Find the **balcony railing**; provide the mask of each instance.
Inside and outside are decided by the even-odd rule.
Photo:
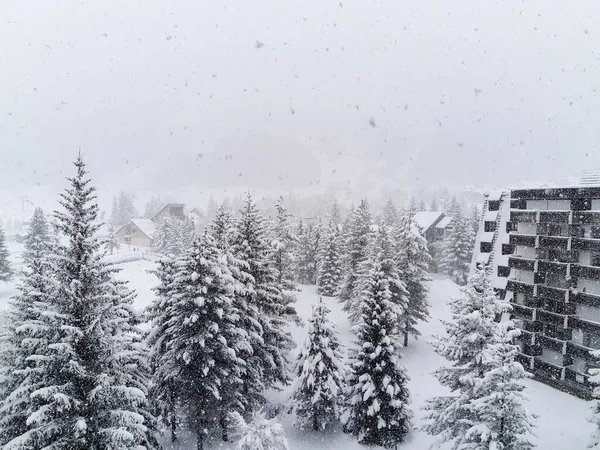
[[[570,211],[540,211],[539,223],[562,223],[567,224],[569,221]]]
[[[538,284],[537,291],[537,296],[555,300],[566,301],[567,297],[568,289],[539,285]]]
[[[570,301],[583,305],[596,307],[600,308],[600,295],[591,294],[591,293],[578,292],[578,293],[570,295]]]
[[[510,222],[515,223],[536,223],[537,217],[537,211],[525,210],[521,211],[517,210],[518,211],[510,211]]]
[[[507,280],[506,291],[517,292],[522,292],[533,296],[535,289],[535,285],[531,283],[523,282],[516,280]]]
[[[523,354],[519,353],[515,356],[515,360],[521,364],[525,370],[529,371],[533,368],[534,360],[534,358]]]
[[[568,327],[575,329],[580,329],[596,334],[600,334],[600,324],[598,323],[592,322],[582,319],[578,317],[570,316],[568,319]]]
[[[523,347],[523,352],[525,355],[532,356],[539,356],[541,355],[543,351],[541,346],[540,345],[530,344],[524,344]]]
[[[512,309],[513,314],[517,317],[532,320],[534,319],[534,309],[526,307],[522,305],[514,303],[511,303]]]
[[[597,280],[600,280],[600,267],[575,264],[572,264],[570,273],[572,277],[585,278]]]
[[[562,367],[554,365],[555,364],[548,363],[539,359],[536,359],[534,367],[534,373],[541,376],[554,379],[562,379],[563,369]]]
[[[543,331],[543,323],[538,321],[532,321],[524,320],[523,323],[523,330],[532,333],[537,333]]]
[[[553,248],[568,249],[569,243],[569,237],[545,236],[540,236],[538,241],[539,247],[546,248]]]
[[[514,256],[509,256],[508,263],[509,267],[521,270],[533,271],[535,264],[535,260]]]
[[[536,247],[536,235],[522,235],[510,233],[509,237],[509,243],[512,245],[516,245],[530,247]]]
[[[564,342],[548,337],[549,336],[538,335],[536,338],[536,343],[540,345],[545,348],[546,348],[562,353],[565,347]]]
[[[572,221],[573,224],[600,224],[600,212],[586,211],[574,211]]]
[[[549,324],[554,325],[561,327],[565,327],[565,320],[567,316],[556,314],[540,309],[536,313],[536,320]]]
[[[591,354],[592,349],[570,342],[567,342],[567,346],[566,353],[572,356],[582,358],[591,361],[596,360]]]
[[[538,261],[537,272],[543,272],[557,274],[566,276],[568,267],[567,263],[554,262],[542,260]]]

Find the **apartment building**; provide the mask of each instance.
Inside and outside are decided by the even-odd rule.
[[[521,349],[520,362],[540,380],[584,397],[591,395],[592,387],[588,381],[589,369],[599,366],[589,352],[600,349],[600,187],[581,186],[577,187],[526,189],[492,192],[485,197],[483,213],[472,264],[487,264],[492,276],[492,282],[498,293],[513,305],[512,318],[522,332],[519,341]]]

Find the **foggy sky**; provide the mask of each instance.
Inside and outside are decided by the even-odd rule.
[[[600,12],[596,1],[514,1],[430,0],[420,1],[214,0],[143,1],[104,0],[100,1],[58,1],[0,2],[0,189],[62,184],[64,174],[71,173],[70,161],[82,150],[98,183],[110,183],[125,189],[240,186],[287,189],[318,184],[347,183],[358,186],[389,180],[412,185],[443,184],[507,184],[525,179],[552,180],[579,173],[583,167],[599,167]]]

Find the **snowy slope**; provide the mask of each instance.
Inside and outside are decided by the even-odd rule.
[[[529,380],[526,393],[530,398],[528,408],[538,416],[535,442],[540,450],[585,450],[593,426],[586,421],[591,412],[589,403],[534,381]],[[414,424],[417,428],[422,422],[420,409],[427,398],[445,393],[431,373],[445,361],[435,354],[427,342],[433,334],[444,332],[440,319],[448,318],[449,310],[446,302],[451,297],[458,294],[458,288],[452,281],[440,276],[434,276],[434,280],[429,283],[432,319],[420,327],[422,334],[418,341],[412,340],[404,351],[403,362],[411,379],[409,386],[412,396],[412,406],[415,416]],[[356,450],[367,448],[357,444],[354,439],[338,431],[327,435],[299,431],[293,427],[293,417],[285,414],[290,388],[270,395],[271,400],[284,406],[281,418],[286,430],[291,450]],[[122,278],[128,280],[137,293],[135,307],[141,309],[153,299],[151,288],[157,284],[155,277],[147,271],[154,269],[155,264],[147,259],[120,264]],[[324,298],[332,311],[331,319],[337,323],[341,340],[348,348],[353,339],[346,316],[334,298]],[[305,322],[310,317],[311,307],[317,299],[314,286],[302,286],[302,292],[298,293],[297,308]],[[433,438],[415,429],[409,441],[398,449],[425,450],[433,443]],[[0,283],[0,309],[5,307],[10,296],[15,293],[14,282],[8,285]],[[291,331],[298,346],[305,340],[305,328],[292,327]],[[18,263],[22,246],[11,242],[10,249],[13,260]],[[174,448],[178,450],[191,450],[195,448],[190,441]],[[215,448],[231,449],[235,447],[216,442]],[[294,349],[291,356],[295,357],[298,349]]]

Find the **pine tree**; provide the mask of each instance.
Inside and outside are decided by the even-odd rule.
[[[482,214],[479,208],[476,204],[474,204],[472,209],[471,216],[469,222],[472,229],[472,236],[474,237],[478,234]]]
[[[273,238],[272,245],[274,249],[275,267],[280,275],[278,280],[283,289],[290,290],[297,290],[297,287],[292,280],[293,276],[293,251],[295,243],[295,238],[290,231],[291,226],[289,220],[292,215],[288,212],[283,203],[283,198],[281,195],[276,204],[277,215],[275,219],[272,231]]]
[[[167,254],[169,245],[169,241],[170,225],[168,219],[164,219],[158,226],[153,236],[152,243],[152,249],[156,252],[165,255]]]
[[[297,231],[297,241],[294,254],[294,272],[299,283],[304,284],[316,284],[318,260],[318,249],[320,237],[320,225],[315,225],[312,221],[305,224],[301,221],[298,226]]]
[[[320,297],[317,304],[313,306],[312,317],[309,321],[308,337],[298,357],[296,372],[297,376],[293,397],[293,408],[296,413],[298,423],[303,427],[311,427],[316,431],[321,431],[327,428],[329,424],[339,419],[340,411],[341,390],[343,382],[343,370],[341,348],[335,326],[328,318],[330,311]]]
[[[427,270],[430,259],[427,242],[420,232],[417,224],[414,219],[414,211],[409,210],[402,218],[396,232],[396,255],[395,260],[400,274],[408,293],[408,302],[404,316],[404,346],[408,346],[408,335],[416,337],[421,335],[416,326],[419,321],[426,321],[429,316],[429,306],[427,299],[428,289],[426,283],[429,279]]]
[[[235,257],[245,262],[248,268],[247,272],[252,279],[251,285],[254,291],[248,300],[249,305],[254,305],[258,309],[263,341],[262,345],[254,349],[254,356],[251,361],[249,370],[254,370],[258,375],[262,385],[266,388],[276,388],[289,382],[289,376],[287,368],[287,353],[294,345],[292,337],[284,328],[291,322],[298,319],[297,313],[289,298],[284,297],[281,286],[278,282],[278,273],[273,263],[272,248],[268,242],[268,235],[265,220],[259,213],[250,195],[248,195],[244,206],[237,219],[232,244],[232,249]],[[253,392],[256,388],[246,382],[246,389]]]
[[[9,259],[9,252],[6,246],[5,234],[2,228],[0,226],[0,281],[6,282],[11,280],[13,276],[13,271],[10,264]]]
[[[523,393],[525,386],[522,381],[533,376],[526,372],[521,364],[514,360],[521,349],[514,343],[514,338],[521,333],[510,322],[496,323],[496,332],[493,341],[488,344],[483,363],[487,366],[486,372],[482,378],[474,378],[473,392],[475,396],[465,407],[467,415],[474,418],[464,438],[469,444],[469,448],[485,450],[491,449],[516,450],[529,450],[535,447],[529,440],[534,427],[534,417],[522,406],[526,398]]]
[[[47,223],[42,210],[37,208],[34,213],[26,239],[23,259],[25,266],[22,279],[18,287],[19,294],[12,300],[7,323],[3,327],[4,331],[0,347],[2,352],[0,374],[0,446],[27,432],[27,419],[29,412],[28,399],[39,386],[40,377],[33,359],[48,353],[47,336],[50,322],[48,314],[54,284],[50,278],[52,274],[52,264],[48,257],[51,244]]]
[[[335,199],[332,205],[330,214],[329,223],[332,225],[337,226],[342,224],[342,220],[340,208],[338,203]]]
[[[452,395],[430,399],[426,407],[428,423],[423,427],[426,432],[439,438],[440,442],[453,442],[453,449],[470,448],[478,449],[494,447],[471,447],[476,437],[471,440],[471,425],[477,423],[478,418],[472,406],[490,392],[480,392],[477,387],[490,369],[488,361],[490,351],[489,346],[495,343],[499,325],[496,318],[511,307],[497,298],[484,268],[478,268],[470,278],[467,286],[462,289],[462,295],[451,301],[451,320],[443,322],[448,336],[443,337],[435,336],[434,346],[436,353],[453,363],[451,367],[438,369],[435,374],[441,384],[450,389]]]
[[[221,426],[225,437],[227,417],[230,412],[243,410],[245,402],[242,391],[245,361],[240,357],[247,345],[247,334],[239,325],[241,312],[236,309],[235,295],[245,295],[245,287],[236,281],[229,269],[227,260],[209,233],[205,232],[201,239],[197,239],[189,250],[174,263],[174,272],[170,284],[159,289],[159,300],[150,309],[154,330],[149,341],[153,347],[153,360],[156,366],[154,380],[157,402],[172,403],[173,386],[176,386],[177,400],[176,405],[185,417],[189,426],[197,435],[198,449],[203,449],[208,431]]]
[[[438,203],[436,197],[437,196],[434,196],[431,203],[429,210],[432,211],[438,211],[439,209]]]
[[[258,412],[253,415],[251,423],[247,423],[239,413],[235,413],[231,415],[231,419],[236,428],[239,439],[236,449],[239,450],[289,450],[288,442],[285,436],[283,426],[278,422],[276,418],[271,419],[267,419],[264,413]]]
[[[114,228],[112,224],[109,224],[108,235],[104,243],[105,246],[111,255],[114,253],[114,250],[119,248],[120,246],[119,242],[115,233],[115,232]]]
[[[427,208],[423,199],[421,199],[419,203],[418,210],[419,211],[424,212],[422,211],[427,211]]]
[[[379,445],[385,448],[391,448],[398,443],[403,442],[409,432],[412,413],[408,407],[410,396],[406,386],[408,378],[400,361],[401,356],[398,350],[401,346],[400,338],[397,332],[397,324],[399,320],[398,307],[392,303],[388,280],[383,270],[381,255],[377,255],[374,259],[370,276],[362,279],[360,299],[361,320],[356,328],[357,340],[356,347],[351,355],[351,365],[347,378],[347,410],[343,416],[344,430],[358,437],[359,443],[367,445]]]
[[[355,287],[360,274],[360,265],[367,260],[369,256],[369,252],[368,248],[372,233],[371,229],[372,225],[371,215],[367,201],[363,200],[350,219],[347,228],[345,232],[346,236],[345,248],[344,267],[346,274],[340,289],[339,299],[344,305],[344,310],[350,313],[359,310],[358,301],[358,293],[355,292]]]
[[[98,211],[93,188],[87,178],[83,161],[80,155],[75,163],[77,174],[70,180],[70,188],[60,197],[64,212],[56,212],[55,217],[61,230],[68,239],[68,243],[57,248],[50,257],[52,268],[52,295],[48,296],[48,305],[40,305],[44,313],[39,315],[48,322],[35,330],[43,334],[45,352],[37,352],[28,359],[34,366],[28,371],[32,374],[16,391],[33,389],[21,404],[20,409],[28,417],[25,431],[4,446],[5,450],[50,448],[60,450],[157,448],[157,444],[152,434],[153,422],[146,406],[147,356],[140,332],[136,327],[132,305],[134,294],[121,282],[115,281],[113,277],[119,270],[105,266],[99,251],[100,243],[94,236],[98,229],[96,219]],[[20,395],[14,391],[9,396]]]
[[[383,214],[383,218],[382,222],[390,229],[398,225],[399,214],[391,199],[389,199],[384,209]]]
[[[222,204],[215,213],[215,216],[209,228],[212,236],[221,246],[229,246],[231,242],[234,232],[234,228],[233,217],[229,208]]]
[[[442,253],[440,263],[440,269],[459,285],[465,285],[469,274],[473,245],[473,237],[471,225],[470,226],[458,209],[457,214],[453,219],[453,226],[451,231],[444,241],[442,248]]]
[[[148,202],[146,202],[143,217],[149,219],[153,217],[157,213],[161,210],[165,203],[158,195],[158,197],[152,196]]]
[[[323,235],[321,240],[320,263],[318,268],[317,287],[317,291],[319,295],[329,296],[333,296],[337,295],[343,276],[340,243],[341,237],[339,229],[335,226],[332,223]]]

